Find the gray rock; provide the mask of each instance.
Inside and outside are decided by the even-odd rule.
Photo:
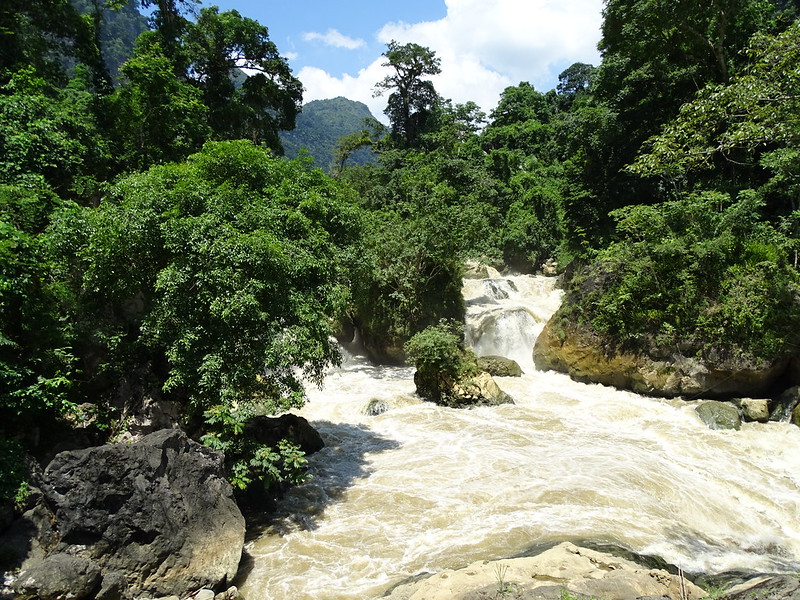
[[[738,410],[732,404],[718,401],[706,401],[699,405],[696,409],[697,414],[710,429],[718,430],[723,429],[730,429],[739,430],[741,427],[741,419]]]
[[[126,587],[123,597],[180,595],[204,587],[212,588],[229,583],[236,573],[243,548],[245,524],[224,474],[222,454],[197,444],[179,430],[164,430],[149,435],[134,444],[116,444],[76,451],[62,452],[46,468],[40,485],[49,514],[32,515],[34,531],[44,532],[32,542],[31,556],[45,552],[45,561],[88,560],[99,569],[96,588],[102,576],[104,594],[111,600],[124,577]],[[37,558],[31,558],[22,564],[22,573],[37,566]],[[43,519],[52,521],[52,532],[36,523]],[[27,585],[19,576],[19,585]]]
[[[769,420],[772,421],[782,422],[790,420],[794,408],[800,404],[800,386],[795,386],[788,389],[775,398],[771,406]]]
[[[499,272],[495,268],[483,263],[476,261],[467,261],[464,270],[464,278],[469,279],[478,279],[499,278],[500,276]]]
[[[423,398],[441,405],[453,408],[469,408],[479,406],[494,406],[502,404],[514,404],[513,398],[501,390],[488,372],[481,372],[473,376],[467,376],[455,381],[451,378],[439,375],[431,378],[425,377],[417,370],[414,375],[414,380],[418,394]]]
[[[721,596],[721,600],[800,600],[800,577],[789,575],[771,575],[767,574],[755,577],[727,591]]]
[[[632,600],[638,598],[662,598],[698,600],[707,596],[704,591],[687,580],[661,569],[647,569],[636,563],[608,554],[576,546],[570,543],[562,543],[536,556],[492,561],[477,561],[461,569],[445,571],[395,587],[386,597],[390,600],[484,600],[491,598],[504,598],[524,600],[556,600],[565,598],[564,590],[568,590],[569,596],[582,599],[601,598],[608,600]],[[503,572],[504,588],[502,594],[498,589],[498,572]]]
[[[221,592],[215,596],[215,600],[234,600],[240,596],[237,586],[230,586],[225,592]]]
[[[743,398],[733,401],[741,409],[743,420],[748,421],[767,422],[769,419],[769,401],[764,398]]]
[[[260,443],[275,447],[281,439],[286,439],[300,447],[307,455],[318,451],[324,447],[324,443],[320,435],[308,422],[305,418],[289,413],[278,417],[262,416],[257,416],[247,422],[245,426],[245,434],[251,437]]]
[[[100,586],[102,577],[99,567],[92,561],[86,558],[64,554],[54,554],[42,559],[35,559],[26,564],[17,577],[14,587],[15,591],[20,594],[37,596],[40,600],[59,600],[66,597],[72,600],[81,600],[94,597]]]
[[[103,576],[101,588],[94,600],[121,600],[124,596],[126,590],[128,586],[127,581],[121,573],[115,572],[106,572]]]
[[[116,440],[122,442],[131,442],[139,440],[145,436],[162,429],[174,429],[179,427],[181,410],[176,402],[161,399],[158,395],[142,397],[141,404],[134,412],[125,416],[127,428],[125,432]]]
[[[516,361],[505,357],[492,355],[482,356],[477,358],[477,363],[480,370],[488,372],[491,376],[512,377],[518,377],[522,375],[522,369]]]

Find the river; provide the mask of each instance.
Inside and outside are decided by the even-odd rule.
[[[476,560],[509,557],[549,542],[588,541],[620,545],[641,554],[657,555],[689,572],[713,573],[736,569],[798,573],[800,569],[800,428],[786,423],[745,423],[740,431],[710,431],[695,414],[696,401],[653,399],[603,386],[580,384],[559,373],[535,371],[531,361],[532,342],[561,300],[551,277],[499,277],[465,281],[468,339],[478,354],[501,354],[518,360],[525,373],[521,378],[495,378],[517,404],[464,410],[441,408],[414,396],[413,369],[372,365],[357,353],[346,353],[343,365],[329,373],[322,389],[310,389],[308,404],[300,411],[321,433],[327,447],[310,458],[312,480],[286,494],[273,521],[246,545],[252,569],[240,589],[248,600],[339,600],[379,598],[390,587],[418,573],[461,567]],[[389,410],[369,417],[364,409],[375,399]]]

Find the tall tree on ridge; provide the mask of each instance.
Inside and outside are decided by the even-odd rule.
[[[382,65],[394,69],[394,73],[387,76],[375,86],[375,96],[380,96],[387,91],[392,91],[388,99],[388,105],[384,112],[390,120],[394,141],[407,147],[413,147],[418,143],[420,135],[426,131],[438,100],[438,95],[431,81],[423,78],[441,73],[440,60],[431,49],[412,43],[401,45],[393,40],[387,44],[387,51],[383,54],[388,60]]]

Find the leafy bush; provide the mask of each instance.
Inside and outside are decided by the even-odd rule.
[[[405,344],[404,348],[408,356],[414,363],[419,373],[426,376],[430,375],[448,378],[454,381],[466,375],[475,374],[477,368],[474,354],[464,347],[464,325],[456,320],[444,319],[437,324],[429,327],[416,334]]]
[[[622,346],[635,346],[654,342],[659,346],[678,348],[689,346],[697,352],[739,353],[759,358],[773,359],[789,352],[797,340],[796,324],[800,318],[800,277],[788,260],[787,252],[792,243],[759,217],[761,203],[753,193],[742,192],[734,203],[726,194],[707,192],[657,206],[634,206],[616,211],[618,240],[600,253],[589,271],[588,279],[577,283],[570,298],[576,304],[565,309],[592,321],[592,326]]]
[[[0,437],[0,504],[12,504],[19,505],[23,503],[28,493],[28,485],[26,480],[28,476],[28,469],[25,463],[24,453],[21,446],[17,442]]]

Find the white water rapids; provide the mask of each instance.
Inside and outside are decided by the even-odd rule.
[[[657,555],[689,572],[718,572],[735,569],[798,572],[800,563],[800,428],[786,423],[745,423],[740,431],[712,431],[695,414],[696,401],[654,399],[598,385],[584,385],[552,372],[536,372],[531,361],[532,342],[561,300],[551,278],[517,277],[465,281],[468,339],[478,354],[500,354],[516,359],[526,373],[520,378],[495,378],[517,404],[464,410],[438,407],[415,397],[412,368],[375,367],[359,355],[347,355],[343,367],[331,371],[322,390],[310,389],[310,401],[301,412],[321,433],[327,447],[310,458],[312,480],[286,494],[272,523],[246,545],[253,567],[240,589],[248,600],[333,600],[378,598],[389,588],[415,574],[516,555],[536,545],[567,540],[613,543],[640,553]],[[363,411],[373,398],[387,403],[387,412],[367,417]]]

